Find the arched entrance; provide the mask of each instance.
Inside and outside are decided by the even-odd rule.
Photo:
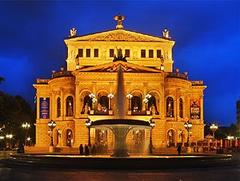
[[[142,100],[140,96],[133,96],[131,100],[131,109],[133,113],[136,113],[141,112],[142,108]]]
[[[150,95],[152,96],[148,99],[148,108],[147,109],[151,111],[152,114],[154,114],[158,115],[159,114],[156,102],[156,99],[154,95]]]
[[[84,98],[83,103],[81,114],[85,114],[85,113],[89,114],[89,111],[92,107],[92,99],[88,96],[90,95],[86,95]]]
[[[97,111],[101,114],[107,114],[108,113],[109,103],[109,98],[106,96],[104,95],[99,97],[99,102],[98,100],[99,103],[97,109]]]

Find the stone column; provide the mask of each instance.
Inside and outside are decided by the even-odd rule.
[[[191,105],[190,104],[191,98],[189,94],[187,94],[186,97],[185,101],[183,102],[185,102],[184,105],[184,109],[185,113],[184,116],[185,122],[187,118],[190,119],[190,107]]]
[[[203,109],[204,111],[203,106],[204,106],[203,101],[203,95],[201,95],[200,98],[200,117],[201,115],[200,120],[202,120],[203,123],[204,117],[204,113]]]
[[[37,119],[40,119],[40,99],[38,95],[37,94],[36,102],[37,100],[36,105],[37,114],[36,112],[37,115],[36,116]]]
[[[161,95],[160,99],[159,104],[160,102],[159,107],[159,111],[161,119],[164,120],[166,115],[166,111],[164,110],[166,110],[165,106],[166,106],[165,94],[164,85],[165,84],[161,83],[161,88],[160,97]]]
[[[60,90],[61,106],[61,117],[63,121],[65,113],[64,111],[65,109],[64,104],[65,106],[64,101],[65,103],[64,98],[63,89]]]
[[[54,119],[52,120],[56,119],[56,102],[57,104],[56,99],[56,93],[52,92],[54,93],[50,93],[50,100],[51,108],[50,106],[51,112],[51,119]]]
[[[145,81],[143,84],[143,92],[142,103],[143,107],[142,105],[142,111],[143,111],[147,110],[147,106],[145,102],[144,104],[144,101],[143,101],[147,93],[147,87],[148,85]]]
[[[80,99],[79,90],[79,86],[77,82],[76,84],[76,88],[75,91],[76,89],[75,94],[75,112],[74,110],[75,114],[75,117],[78,118],[80,117],[81,108],[80,107]]]

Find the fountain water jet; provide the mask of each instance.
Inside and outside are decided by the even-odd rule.
[[[116,102],[115,115],[115,119],[103,120],[94,121],[91,127],[99,128],[100,127],[104,127],[110,129],[114,135],[115,141],[114,148],[112,156],[117,157],[125,157],[129,156],[127,148],[126,139],[127,135],[131,129],[135,128],[139,128],[150,129],[150,123],[145,121],[139,120],[129,119],[125,119],[125,113],[126,115],[125,108],[125,99],[124,82],[124,78],[123,73],[122,66],[120,63],[118,67],[117,78],[117,83]]]

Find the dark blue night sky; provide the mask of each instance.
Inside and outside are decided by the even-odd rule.
[[[235,103],[240,97],[240,2],[231,0],[219,1],[208,1],[204,0],[200,1],[193,0],[177,1],[145,1],[113,0],[111,1],[84,1],[58,2],[54,1],[48,2],[0,2],[0,76],[4,76],[6,80],[0,87],[0,89],[5,91],[13,95],[21,95],[25,98],[33,105],[34,91],[32,86],[36,78],[48,78],[52,70],[56,70],[65,64],[66,50],[63,40],[68,36],[70,27],[77,27],[79,35],[89,33],[102,31],[115,28],[115,22],[113,16],[120,13],[126,16],[124,23],[125,28],[134,31],[161,36],[161,31],[166,27],[170,30],[171,36],[176,42],[174,49],[174,54],[175,68],[179,68],[182,71],[188,71],[190,79],[197,80],[203,80],[208,87],[205,92],[205,122],[216,122],[222,125],[228,125],[235,122],[236,112]]]

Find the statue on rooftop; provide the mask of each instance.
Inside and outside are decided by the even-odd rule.
[[[162,32],[163,38],[170,39],[171,39],[169,30],[165,28]]]
[[[123,21],[125,18],[125,16],[120,15],[116,15],[115,17],[114,15],[114,20],[118,21],[117,22],[116,29],[123,29],[124,28],[123,25]]]
[[[72,28],[70,29],[70,33],[69,37],[75,37],[77,34],[77,29],[76,28]]]

